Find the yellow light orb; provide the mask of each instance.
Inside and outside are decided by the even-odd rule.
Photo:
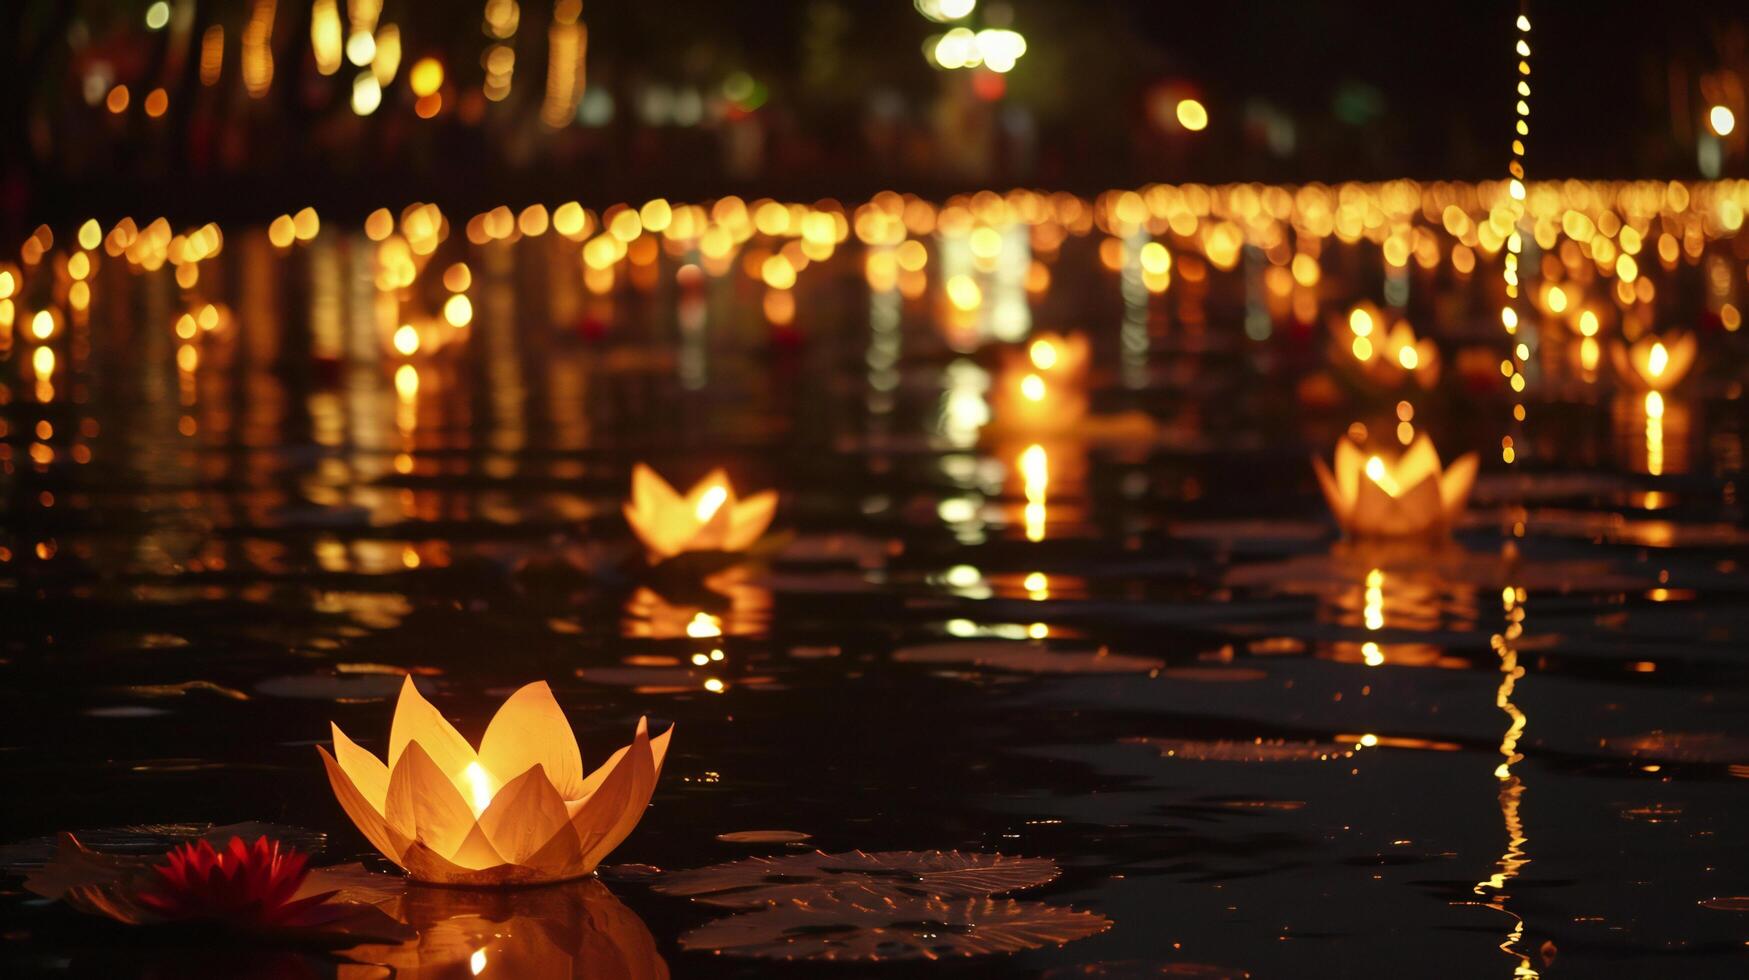
[[[1717,135],[1722,137],[1731,135],[1735,128],[1735,115],[1731,109],[1723,105],[1715,105],[1709,110],[1708,119],[1710,126]]]
[[[1187,130],[1195,132],[1206,128],[1209,121],[1208,113],[1205,107],[1198,101],[1194,99],[1183,99],[1176,106],[1176,116],[1180,124]]]

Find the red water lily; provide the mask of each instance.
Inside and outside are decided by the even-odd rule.
[[[293,900],[308,874],[307,856],[262,836],[249,845],[240,837],[234,837],[220,850],[205,840],[182,844],[166,854],[167,863],[152,867],[157,879],[136,897],[139,903],[168,920],[214,921],[247,928],[291,928],[319,925],[331,918],[332,907],[322,907],[336,892],[325,892]]]

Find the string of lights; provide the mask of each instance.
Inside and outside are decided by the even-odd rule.
[[[1515,134],[1510,145],[1509,188],[1512,229],[1507,238],[1503,269],[1506,299],[1501,312],[1503,326],[1513,345],[1510,358],[1503,367],[1514,394],[1522,394],[1526,385],[1524,368],[1530,352],[1527,344],[1518,338],[1520,285],[1520,261],[1523,250],[1522,221],[1525,213],[1526,191],[1524,164],[1529,133],[1530,63],[1531,50],[1528,39],[1531,25],[1524,6],[1515,21],[1516,32],[1515,51],[1518,56],[1515,113]],[[1511,464],[1517,459],[1526,413],[1523,400],[1515,397],[1512,410],[1513,422],[1511,430],[1502,440],[1501,456],[1504,463]]]

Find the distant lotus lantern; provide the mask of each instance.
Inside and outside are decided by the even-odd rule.
[[[1419,436],[1400,457],[1369,456],[1346,437],[1336,447],[1333,470],[1318,457],[1313,460],[1315,471],[1332,512],[1345,532],[1355,537],[1398,537],[1435,533],[1448,529],[1461,515],[1476,475],[1478,461],[1474,452],[1457,459],[1450,468],[1443,468],[1431,440],[1424,434]]]
[[[1661,338],[1647,334],[1630,345],[1618,343],[1612,347],[1612,355],[1619,373],[1629,382],[1642,390],[1657,391],[1668,390],[1680,382],[1692,365],[1696,354],[1697,342],[1694,333],[1676,332]]]
[[[440,884],[479,886],[528,885],[572,879],[588,874],[631,832],[643,814],[659,775],[673,728],[652,739],[642,718],[631,745],[621,748],[587,776],[571,726],[544,681],[522,687],[509,698],[491,720],[477,752],[418,691],[409,677],[402,687],[390,731],[387,764],[357,745],[333,725],[333,756],[318,746],[338,801],[369,842],[418,881]]]
[[[1088,341],[1084,334],[1063,334],[1048,332],[1035,333],[1026,348],[1026,368],[1052,379],[1066,381],[1080,378],[1085,374],[1088,358]]]
[[[747,550],[767,530],[774,516],[777,499],[776,491],[766,491],[738,500],[725,472],[717,468],[697,483],[683,497],[649,466],[639,463],[633,471],[632,499],[623,507],[627,522],[655,559],[668,559],[686,552],[735,552]]]

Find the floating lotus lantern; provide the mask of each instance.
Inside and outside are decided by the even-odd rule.
[[[1337,351],[1333,355],[1339,364],[1352,359],[1369,378],[1379,384],[1394,385],[1412,377],[1422,388],[1431,388],[1438,380],[1440,367],[1438,346],[1428,337],[1417,337],[1408,320],[1399,318],[1387,329],[1383,327],[1384,317],[1371,303],[1363,303],[1351,310],[1347,320],[1349,339],[1343,340],[1339,332],[1336,336]]]
[[[623,507],[627,522],[655,560],[668,559],[686,552],[737,552],[749,549],[765,531],[774,517],[777,498],[775,491],[766,491],[738,500],[724,470],[713,470],[682,497],[652,469],[641,462],[633,470],[632,500]]]
[[[1039,432],[1058,431],[1078,425],[1087,413],[1088,401],[1083,386],[1088,356],[1088,345],[1085,336],[1040,333],[1027,345],[1024,358],[1013,354],[1006,358],[994,395],[997,428],[1019,431]]]
[[[440,884],[479,886],[530,885],[586,876],[632,831],[645,810],[661,769],[672,728],[652,740],[646,719],[639,722],[634,740],[587,776],[570,725],[543,681],[516,690],[490,721],[477,753],[418,691],[409,676],[402,688],[392,723],[386,764],[348,739],[336,724],[333,728],[334,755],[318,747],[338,801],[369,842],[418,881]]]
[[[1621,376],[1636,387],[1649,391],[1664,391],[1676,385],[1691,367],[1696,353],[1697,343],[1694,334],[1685,332],[1674,332],[1662,338],[1647,334],[1629,346],[1619,342],[1612,347],[1612,357]]]
[[[1088,342],[1085,335],[1077,333],[1065,334],[1045,331],[1034,333],[1022,352],[1007,351],[1002,361],[1005,371],[1036,373],[1047,379],[1062,382],[1076,381],[1085,376],[1089,354]]]
[[[1430,439],[1423,433],[1397,458],[1367,454],[1347,438],[1340,440],[1336,448],[1333,469],[1314,456],[1313,464],[1329,506],[1345,532],[1356,537],[1392,537],[1435,533],[1449,528],[1461,514],[1475,478],[1478,460],[1474,452],[1461,457],[1445,470]]]

